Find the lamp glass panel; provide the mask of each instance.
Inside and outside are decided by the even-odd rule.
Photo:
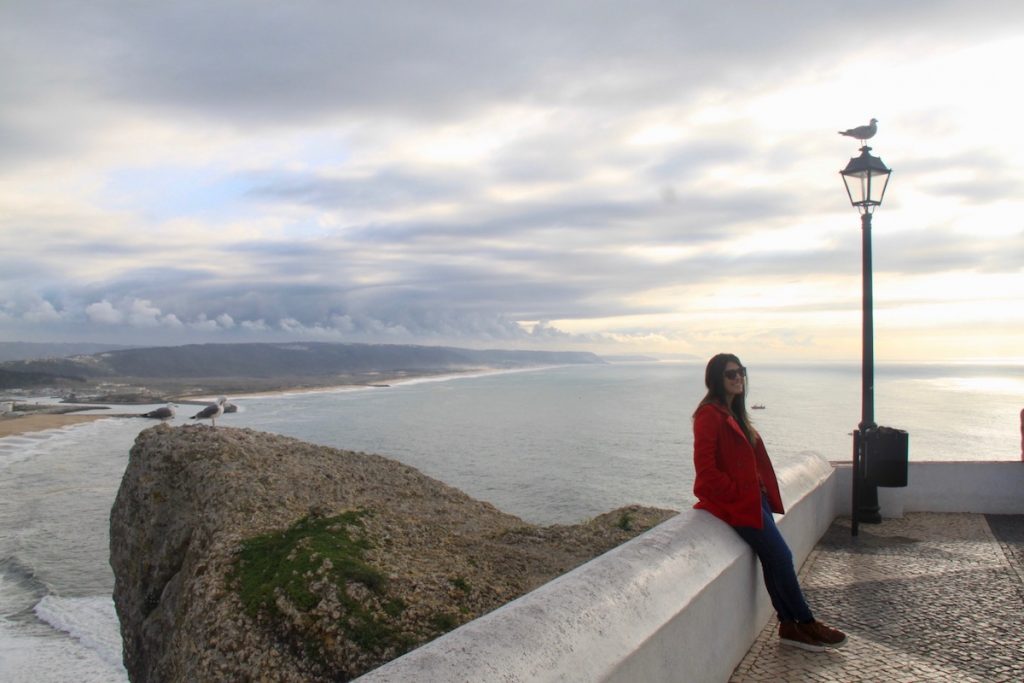
[[[891,174],[889,173],[885,173],[876,175],[873,180],[874,186],[872,190],[875,196],[871,198],[880,205],[883,201],[886,188]]]
[[[864,172],[856,172],[842,175],[847,188],[852,204],[857,205],[868,199],[868,173]]]

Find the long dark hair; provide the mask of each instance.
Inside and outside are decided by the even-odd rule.
[[[699,404],[698,409],[707,404],[717,404],[730,411],[751,443],[755,444],[758,437],[756,431],[753,427],[745,406],[745,401],[748,383],[744,380],[744,390],[742,394],[734,396],[730,406],[725,388],[725,379],[724,374],[727,364],[731,362],[743,367],[742,362],[735,354],[719,353],[711,358],[707,365],[705,373],[705,384],[708,390],[706,394]]]

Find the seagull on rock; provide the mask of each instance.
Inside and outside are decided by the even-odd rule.
[[[164,420],[171,419],[175,416],[175,408],[170,404],[163,407],[155,409],[146,413],[141,414],[140,417]]]
[[[219,397],[216,402],[210,404],[205,407],[190,419],[196,420],[211,419],[211,423],[215,428],[215,422],[216,418],[221,416],[224,412],[224,405],[227,401],[226,397]]]
[[[838,134],[854,138],[862,142],[862,143],[871,138],[876,134],[878,120],[873,117],[868,125],[852,128],[845,131],[839,131]]]

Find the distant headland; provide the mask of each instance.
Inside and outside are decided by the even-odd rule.
[[[516,350],[486,350],[410,345],[305,342],[291,343],[196,344],[180,346],[109,349],[98,353],[8,361],[0,364],[0,390],[47,391],[85,402],[122,403],[153,403],[199,395],[248,393],[355,385],[379,385],[407,378],[488,370],[525,368],[549,365],[598,364],[606,362],[594,353]]]

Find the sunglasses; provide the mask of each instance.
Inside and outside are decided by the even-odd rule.
[[[730,380],[734,380],[738,377],[742,377],[745,378],[747,374],[746,368],[742,367],[737,369],[732,369],[724,371],[724,375],[726,379]]]

